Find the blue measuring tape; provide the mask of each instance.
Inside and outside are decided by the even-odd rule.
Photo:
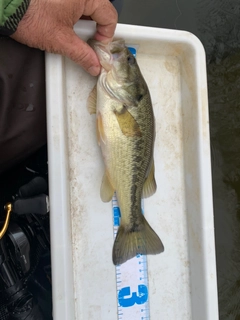
[[[116,266],[116,284],[117,290],[118,312],[118,320],[145,320],[150,319],[149,304],[148,281],[147,263],[147,259],[145,255],[138,254],[137,256],[125,262],[124,264]],[[120,209],[118,205],[117,198],[115,193],[112,200],[113,222],[114,239],[115,239],[121,219],[121,214]],[[136,57],[136,48],[132,47],[128,47],[129,51]],[[142,205],[142,212],[143,210],[143,203]]]

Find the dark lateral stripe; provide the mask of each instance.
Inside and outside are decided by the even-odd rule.
[[[19,23],[27,10],[28,7],[30,3],[30,0],[24,0],[21,5],[17,8],[16,12],[9,17],[8,18],[3,27],[10,31],[11,32],[10,34],[14,33],[16,30]]]

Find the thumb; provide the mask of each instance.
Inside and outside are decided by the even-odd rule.
[[[85,42],[76,35],[72,29],[66,29],[62,31],[62,36],[58,37],[60,50],[55,49],[54,51],[60,53],[65,56],[69,58],[78,64],[89,73],[94,76],[98,75],[100,72],[100,64],[97,56],[93,49]]]

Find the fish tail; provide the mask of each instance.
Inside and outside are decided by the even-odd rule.
[[[138,254],[156,254],[160,253],[164,251],[164,247],[161,240],[155,232],[150,226],[144,216],[142,214],[142,223],[133,230],[129,229],[122,225],[120,225],[113,247],[112,258],[114,265],[121,264],[132,258]]]

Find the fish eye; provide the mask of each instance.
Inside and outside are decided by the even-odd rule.
[[[127,58],[128,63],[131,65],[133,65],[135,63],[135,59],[133,55],[128,55]]]

